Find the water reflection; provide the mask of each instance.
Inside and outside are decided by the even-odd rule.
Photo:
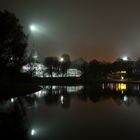
[[[70,116],[74,116],[73,119],[72,119],[65,114],[62,118],[57,114],[59,114],[63,113],[59,110],[60,108],[63,110],[67,110],[67,112],[75,107],[76,108],[77,102],[81,102],[80,104],[80,108],[83,112],[82,115],[79,112],[78,119],[78,120],[81,119],[83,114],[86,114],[88,111],[88,107],[86,105],[89,104],[93,107],[97,103],[103,106],[104,101],[108,101],[111,100],[117,106],[121,108],[122,109],[128,108],[134,104],[135,103],[137,103],[137,105],[140,105],[140,97],[139,88],[138,90],[139,85],[132,85],[134,84],[129,85],[124,83],[118,83],[112,84],[105,83],[103,84],[97,84],[82,86],[43,86],[41,91],[38,92],[33,94],[32,96],[34,100],[38,105],[38,106],[42,104],[46,106],[46,108],[53,108],[50,112],[51,113],[54,108],[56,109],[57,107],[57,112],[56,110],[54,111],[58,113],[51,115],[53,116],[57,116],[60,122],[59,117],[63,120],[60,124],[55,122],[57,124],[55,127],[59,128],[59,129],[64,125],[63,132],[64,136],[66,134],[64,129],[66,129],[64,124],[69,121],[70,119],[70,123],[73,123],[74,119],[75,119],[77,114],[69,114]],[[80,131],[80,127],[84,129],[84,128],[81,123],[82,123],[87,127],[89,125],[92,129],[92,125],[90,126],[94,117],[90,119],[90,115],[95,114],[100,110],[92,111],[92,107],[89,111],[90,112],[87,118],[79,124],[80,126],[78,127]],[[98,126],[98,125],[103,126],[103,124],[99,122],[96,124],[96,128],[94,128],[94,132]],[[32,131],[32,135],[36,136],[36,130]],[[113,119],[107,120],[107,117],[105,121],[109,121],[113,124],[114,122],[110,120]],[[70,129],[70,134],[71,136],[73,132],[74,133],[71,128]],[[86,107],[85,111],[83,105],[82,107],[82,103],[84,103]],[[105,117],[104,112],[102,118],[104,118]],[[89,123],[88,124],[88,118],[91,122]],[[76,102],[74,107],[73,104],[74,102]],[[61,123],[63,124],[61,127]],[[57,139],[57,137],[53,139]],[[86,124],[83,123],[85,122],[86,122]],[[37,109],[40,110],[40,108]],[[100,114],[99,117],[101,117]],[[81,134],[81,132],[80,133],[77,134]],[[75,112],[70,112],[73,113]],[[59,131],[58,129],[56,130]]]
[[[39,91],[34,93],[34,94],[24,97],[25,101],[26,99],[26,104],[27,104],[29,108],[37,108],[39,103],[44,101],[46,105],[51,106],[59,106],[59,105],[64,108],[69,108],[71,104],[71,100],[76,99],[86,102],[88,101],[92,101],[94,103],[105,100],[110,99],[110,98],[119,105],[124,104],[124,102],[126,106],[130,106],[134,101],[137,102],[140,94],[139,93],[139,85],[128,84],[122,83],[104,83],[102,84],[96,84],[84,86],[42,86],[42,90]],[[11,103],[12,102],[15,100],[11,99]]]
[[[122,91],[127,90],[127,84],[123,83],[110,83],[104,84],[103,82],[102,87],[103,90],[109,88],[107,89],[114,90],[119,91],[117,90]]]
[[[49,124],[49,120],[47,123],[48,118],[53,124],[50,128],[54,125],[59,123],[61,116],[57,115],[63,113],[59,110],[62,109],[65,113],[65,110],[69,111],[71,107],[73,107],[71,110],[79,105],[83,114],[81,118],[88,112],[89,106],[84,110],[83,102],[85,106],[89,104],[90,106],[94,105],[98,103],[102,106],[104,101],[112,101],[117,106],[124,108],[132,106],[133,104],[140,105],[140,96],[139,85],[137,84],[114,83],[105,83],[101,84],[97,84],[82,86],[83,85],[75,86],[41,86],[43,89],[39,91],[32,94],[21,97],[12,98],[7,101],[0,101],[0,130],[5,137],[8,131],[10,137],[14,139],[16,138],[21,139],[32,139],[30,138],[40,139],[42,133],[44,132],[46,138],[46,129]],[[85,120],[81,123],[85,123],[85,125],[86,120],[89,126],[88,118],[92,122],[93,118],[90,119],[90,115],[96,114],[99,110],[93,113],[91,107],[88,116],[87,114],[88,119]],[[65,114],[61,119],[67,120],[67,116],[70,120],[70,117]],[[75,119],[76,111],[70,115]],[[55,114],[57,117],[53,120],[51,120],[51,116],[55,117]],[[46,126],[43,129],[42,126],[40,122],[41,122]],[[44,121],[42,118],[43,115],[46,115]],[[36,121],[36,118],[39,118],[39,122]],[[49,110],[51,115],[49,117]],[[58,116],[58,123],[56,120]],[[80,123],[78,127],[82,126]],[[55,108],[54,114],[52,113]],[[101,125],[100,123],[95,126]],[[62,113],[58,113],[58,109],[60,112]],[[78,118],[77,122],[80,119]],[[77,102],[79,103],[77,106]]]
[[[29,134],[29,130],[30,126],[27,116],[24,106],[24,105],[21,99],[19,98],[12,98],[9,100],[4,102],[0,102],[0,126],[1,138],[8,139],[19,139],[24,140],[28,139]]]
[[[103,107],[104,101],[108,101],[109,106],[107,106],[112,108],[114,102],[116,106],[123,108],[129,108],[134,105],[140,105],[140,97],[139,84],[112,83],[105,83],[101,84],[97,84],[82,86],[83,85],[75,86],[41,86],[42,90],[41,90],[30,95],[20,97],[12,98],[6,101],[0,101],[0,127],[1,135],[5,137],[5,139],[10,136],[11,139],[40,139],[41,135],[46,138],[49,133],[45,133],[53,128],[54,131],[56,126],[56,131],[49,134],[53,137],[55,132],[56,137],[53,139],[57,139],[58,133],[56,133],[60,131],[59,125],[62,128],[64,135],[68,133],[64,133],[66,128],[67,129],[69,128],[64,124],[69,124],[70,128],[70,133],[75,127],[79,128],[79,135],[84,134],[80,132],[81,128],[85,130],[86,127],[91,127],[96,126],[96,129],[94,127],[94,132],[98,127],[99,125],[103,127],[103,125],[99,121],[104,122],[104,117],[107,117],[103,111],[102,115],[99,114],[100,108],[95,111],[95,104],[99,102],[99,105]],[[71,122],[77,123],[80,117],[83,120],[77,125],[71,125]],[[74,109],[79,105],[80,106],[75,112]],[[69,113],[68,115],[61,115],[65,112]],[[94,123],[94,119],[98,121],[97,125],[95,122]],[[76,122],[75,119],[76,119],[75,115],[78,116]],[[110,99],[113,103],[109,104]],[[129,116],[134,113],[130,113],[132,114],[126,115]],[[111,122],[106,119],[105,121]],[[62,127],[60,122],[60,121],[62,122]],[[99,117],[95,116],[98,114]],[[118,115],[115,119],[117,120]],[[84,110],[84,105],[86,107]],[[110,114],[112,114],[112,109]],[[68,119],[70,121],[65,121]],[[76,133],[78,130],[76,128]],[[64,112],[61,112],[62,109]],[[68,111],[71,111],[70,114]],[[114,128],[116,128],[117,124],[116,125]],[[114,122],[110,123],[113,124]],[[100,118],[96,119],[95,118]]]
[[[27,106],[28,104],[28,108],[36,108],[37,106],[36,104],[39,100],[44,99],[45,103],[48,105],[56,105],[61,104],[62,107],[66,108],[70,106],[71,93],[72,94],[78,93],[85,87],[81,86],[41,86],[42,88],[43,89],[39,91],[34,93],[34,94],[26,96],[24,98],[26,101]]]

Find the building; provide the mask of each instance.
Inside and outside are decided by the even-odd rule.
[[[54,57],[49,57],[45,58],[45,61],[44,59],[43,57],[42,59],[38,52],[35,48],[33,48],[29,57],[28,62],[28,63],[23,66],[22,65],[21,72],[25,73],[29,73],[30,74],[34,77],[80,77],[82,74],[82,72],[76,68],[68,68],[66,72],[64,73],[62,73],[61,68],[60,69],[61,65],[62,64],[58,60],[58,58]],[[44,61],[45,62],[45,66],[44,63]]]

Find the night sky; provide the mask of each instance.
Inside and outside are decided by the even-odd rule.
[[[39,51],[41,55],[46,56],[59,56],[64,53],[66,53],[70,55],[72,59],[75,59],[81,57],[88,61],[95,59],[109,61],[115,61],[118,57],[126,55],[134,59],[140,56],[140,2],[137,0],[133,1],[125,0],[0,0],[0,10],[6,9],[14,13],[20,19],[20,23],[24,26],[25,32],[29,34],[30,33],[29,28],[30,24],[34,23],[39,26],[40,32],[34,34],[29,36],[29,48],[31,48],[32,37],[35,41],[35,46]]]

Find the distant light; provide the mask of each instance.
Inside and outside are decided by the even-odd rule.
[[[77,92],[83,89],[83,86],[67,86],[66,89],[67,87],[67,92],[70,93]]]
[[[64,102],[64,96],[62,94],[60,98],[61,104],[65,103]]]
[[[128,97],[126,96],[124,96],[123,100],[125,103],[128,99]]]
[[[27,71],[29,71],[31,67],[27,64],[27,65],[22,66],[22,70],[26,72]]]
[[[36,30],[36,26],[35,25],[31,25],[30,28],[31,31],[35,31]]]
[[[140,88],[139,89],[139,84],[137,87],[138,92]]]
[[[43,89],[39,91],[34,93],[38,98],[44,97],[46,93],[46,90],[43,90]]]
[[[36,133],[35,129],[32,129],[31,131],[31,135],[34,136]]]
[[[33,32],[39,32],[40,31],[39,27],[33,24],[31,25],[30,26],[30,30]]]
[[[121,71],[122,74],[126,74],[128,72],[124,71]]]
[[[121,80],[124,80],[124,78],[125,77],[121,76]]]
[[[60,62],[63,62],[64,60],[64,58],[62,57],[60,57]]]
[[[126,84],[122,83],[118,83],[117,86],[118,90],[126,90],[127,86],[126,88]]]
[[[123,56],[125,57],[122,57],[123,62],[124,61],[128,61],[128,57],[127,56]]]
[[[102,88],[104,91],[105,87],[104,82],[102,85]]]
[[[12,104],[14,101],[14,99],[12,97],[11,100]]]
[[[11,59],[10,60],[12,61],[13,60],[13,56],[9,58]]]

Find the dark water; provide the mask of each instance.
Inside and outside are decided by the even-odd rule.
[[[33,139],[40,140],[93,140],[107,139],[114,140],[131,140],[140,139],[140,85],[112,84],[92,84],[94,85],[81,86],[44,86],[42,90],[33,94],[16,98],[12,98],[6,101],[0,101],[0,125],[1,137],[4,136],[4,140],[8,138],[13,139],[17,138],[20,139],[35,140]]]

